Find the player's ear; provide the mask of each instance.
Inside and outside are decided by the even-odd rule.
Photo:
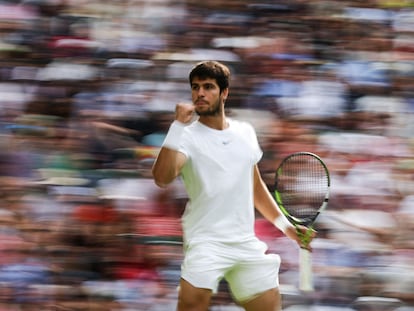
[[[229,88],[226,88],[221,91],[223,100],[225,102],[228,96],[229,90]]]

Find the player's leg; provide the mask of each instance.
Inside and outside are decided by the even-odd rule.
[[[180,282],[179,293],[178,298],[177,311],[207,311],[209,306],[212,294],[212,290],[203,288],[199,288],[195,287],[188,282],[181,278]]]
[[[212,295],[217,292],[218,286],[226,271],[232,267],[234,261],[232,257],[226,254],[223,250],[228,252],[228,247],[224,247],[219,245],[207,243],[198,243],[185,248],[185,254],[183,262],[181,266],[181,275],[178,306],[178,311],[204,311],[208,310],[209,305]]]
[[[243,308],[247,311],[281,311],[281,296],[278,288],[274,288],[268,290],[254,298],[245,303],[241,304]]]
[[[233,296],[236,301],[248,311],[280,311],[281,299],[279,291],[279,269],[281,261],[280,256],[276,254],[266,254],[267,247],[262,241],[252,241],[249,243],[243,243],[238,247],[239,261],[235,267],[226,273],[225,277],[229,284]]]

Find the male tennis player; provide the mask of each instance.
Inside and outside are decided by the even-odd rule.
[[[261,177],[257,165],[262,155],[254,128],[248,123],[226,118],[224,106],[229,93],[230,71],[224,64],[214,61],[205,61],[196,65],[189,74],[189,81],[191,86],[192,104],[179,103],[176,107],[175,119],[172,123],[152,169],[155,182],[159,187],[165,187],[180,175],[186,188],[189,200],[182,218],[185,257],[182,264],[177,311],[203,311],[208,310],[212,294],[216,292],[220,279],[225,278],[229,285],[235,301],[248,311],[276,311],[281,309],[281,300],[278,288],[278,274],[281,258],[276,254],[266,254],[267,246],[254,235],[254,206],[267,219],[293,240],[300,243],[298,234],[294,226],[283,216]],[[198,114],[198,119],[192,123],[194,113]],[[304,233],[307,228],[301,227]]]

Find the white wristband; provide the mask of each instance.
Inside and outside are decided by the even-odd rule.
[[[165,147],[174,150],[178,150],[181,137],[183,133],[185,126],[185,124],[175,120],[170,126],[170,127],[162,145],[162,147]]]
[[[287,228],[291,226],[291,224],[287,218],[283,215],[280,215],[275,219],[273,223],[280,231],[284,233],[286,232]]]

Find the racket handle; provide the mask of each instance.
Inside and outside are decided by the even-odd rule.
[[[312,261],[312,256],[311,252],[306,249],[300,247],[299,254],[299,288],[300,290],[305,292],[309,292],[314,290],[313,282]]]

